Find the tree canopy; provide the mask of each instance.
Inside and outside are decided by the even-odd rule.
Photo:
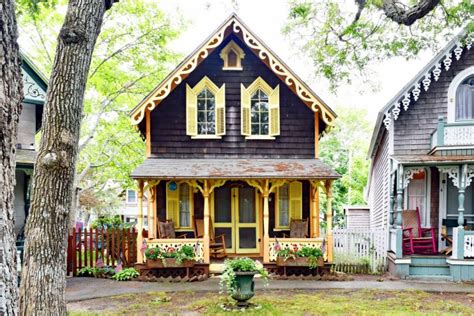
[[[77,172],[77,185],[80,195],[86,192],[89,200],[93,197],[100,213],[116,206],[117,193],[120,188],[133,187],[129,174],[144,158],[144,144],[139,135],[130,124],[128,113],[168,72],[180,56],[169,48],[169,43],[177,37],[183,27],[181,20],[165,16],[157,3],[127,0],[121,0],[120,4],[107,11],[93,56],[86,89]],[[25,37],[21,40],[29,42],[26,53],[31,56],[39,68],[46,74],[50,73],[52,65],[56,39],[64,17],[66,0],[58,0],[53,3],[49,1],[37,1],[32,5],[29,1],[20,3],[19,10],[24,13],[34,10],[34,14],[20,14],[19,25]]]
[[[416,57],[423,50],[428,49],[437,50],[439,44],[451,39],[462,27],[466,27],[468,32],[474,32],[474,3],[470,0],[408,0],[404,1],[386,0],[354,0],[352,8],[347,1],[331,0],[291,0],[289,16],[284,32],[312,59],[316,75],[327,78],[335,90],[341,83],[349,81],[357,74],[363,77],[368,77],[367,66],[373,62],[382,61],[395,56],[400,56],[408,59]]]

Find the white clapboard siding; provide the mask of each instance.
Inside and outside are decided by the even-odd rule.
[[[370,229],[364,228],[338,228],[333,230],[335,263],[355,263],[367,260],[370,264],[371,272],[380,272],[385,270],[386,262],[386,246],[387,230],[384,228],[374,228]]]
[[[390,174],[389,153],[389,143],[387,135],[384,135],[378,148],[377,152],[372,161],[370,180],[369,195],[370,217],[370,227],[375,228],[384,228],[388,226],[389,206],[389,198],[390,200],[389,191]]]
[[[346,224],[346,228],[369,228],[370,226],[370,218],[369,209],[367,208],[356,208],[346,207],[345,210]]]

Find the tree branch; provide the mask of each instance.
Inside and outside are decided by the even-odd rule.
[[[420,19],[424,17],[432,11],[442,0],[421,0],[418,4],[408,8],[405,7],[400,3],[396,0],[384,0],[382,8],[388,18],[397,23],[403,25],[410,26]]]

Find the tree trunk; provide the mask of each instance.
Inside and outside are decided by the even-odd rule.
[[[16,315],[18,311],[18,301],[16,253],[14,226],[14,207],[15,163],[17,136],[17,128],[21,110],[21,101],[23,96],[22,87],[21,64],[17,39],[18,34],[15,16],[14,0],[5,0],[0,3],[0,315]]]
[[[94,46],[101,27],[108,0],[70,0],[64,23],[59,34],[55,59],[47,93],[40,148],[36,160],[32,191],[32,201],[26,228],[25,256],[20,293],[20,314],[25,315],[39,314],[44,315],[65,315],[66,260],[68,227],[68,219],[72,204],[78,144],[83,106],[84,92]]]

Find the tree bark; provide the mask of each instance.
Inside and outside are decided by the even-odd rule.
[[[434,9],[440,2],[440,0],[422,0],[417,4],[413,6],[408,8],[397,0],[384,0],[382,8],[386,16],[395,22],[399,24],[410,26],[418,20],[424,17]]]
[[[18,123],[21,111],[21,101],[23,97],[22,86],[21,63],[17,41],[18,34],[15,13],[14,0],[5,0],[0,3],[0,315],[16,315],[18,311],[18,299],[16,253],[14,226],[14,206],[15,164]]]
[[[64,23],[58,37],[58,45],[46,99],[41,142],[36,161],[32,191],[32,201],[25,232],[26,236],[24,264],[20,292],[20,315],[65,315],[66,260],[68,228],[68,218],[72,204],[81,117],[82,117],[84,92],[94,46],[100,31],[106,6],[111,5],[111,1],[97,0],[70,0]]]

